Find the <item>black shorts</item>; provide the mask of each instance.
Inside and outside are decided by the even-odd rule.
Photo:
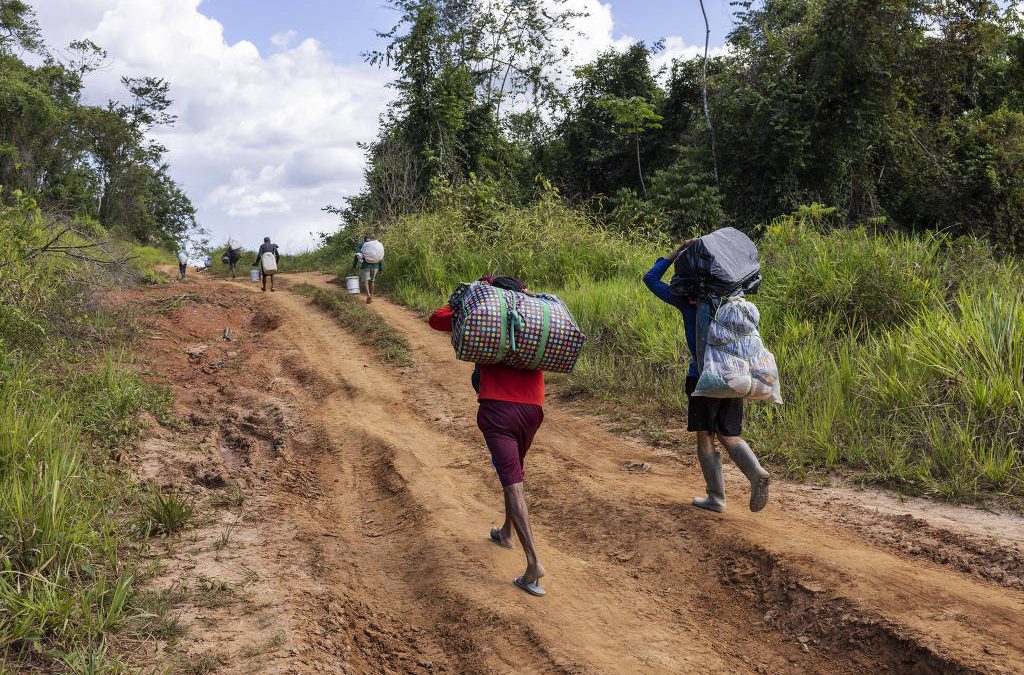
[[[697,377],[687,376],[685,388],[688,399],[688,415],[687,428],[689,432],[703,431],[730,436],[742,436],[743,408],[743,399],[735,398],[728,398],[724,399],[699,396],[692,396],[698,381]]]

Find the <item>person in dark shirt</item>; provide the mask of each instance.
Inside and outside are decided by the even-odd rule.
[[[544,418],[545,381],[543,371],[518,369],[502,364],[478,365],[477,389],[479,406],[476,421],[483,435],[504,492],[505,520],[503,526],[490,530],[490,540],[501,547],[513,548],[512,533],[514,529],[524,550],[527,565],[525,573],[513,580],[514,585],[536,597],[547,594],[539,583],[546,571],[537,556],[524,491],[524,466],[526,455]],[[433,313],[428,324],[437,331],[452,332],[452,307],[445,305]],[[527,290],[520,280],[509,277],[483,278],[495,287],[522,292]]]
[[[709,308],[706,302],[673,294],[662,278],[678,256],[692,243],[692,239],[685,242],[666,257],[659,258],[644,276],[643,282],[656,297],[678,309],[682,314],[686,340],[691,356],[691,362],[686,378],[685,389],[688,399],[688,413],[687,430],[696,433],[697,456],[706,484],[706,497],[694,497],[692,504],[696,507],[717,512],[725,511],[724,479],[720,453],[715,450],[715,437],[725,447],[733,461],[751,483],[750,511],[760,511],[767,504],[770,478],[747,443],[742,438],[743,400],[739,398],[720,399],[693,395],[699,378],[698,357],[702,352],[698,345],[698,313],[703,312],[702,328],[706,328]]]
[[[237,265],[242,256],[240,249],[235,249],[228,245],[225,255],[228,261],[228,262],[232,279],[236,278]]]
[[[368,304],[372,303],[374,295],[376,279],[383,273],[383,260],[375,262],[369,262],[364,259],[363,254],[363,246],[373,240],[368,234],[357,247],[352,264],[352,271],[354,272],[358,269],[358,275],[367,295],[366,302]]]
[[[262,279],[262,290],[266,292],[267,277],[270,276],[271,286],[271,291],[274,292],[274,278],[276,275],[276,269],[273,271],[264,271],[262,259],[265,253],[272,253],[274,257],[275,269],[279,260],[279,254],[278,245],[271,243],[270,237],[265,237],[263,242],[258,251],[254,265],[259,265]]]

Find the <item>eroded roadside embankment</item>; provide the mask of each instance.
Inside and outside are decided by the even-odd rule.
[[[196,415],[196,424],[184,437],[160,431],[142,448],[139,471],[196,495],[203,505],[206,524],[188,533],[155,586],[189,588],[176,599],[180,616],[192,629],[176,652],[191,661],[207,659],[223,672],[689,672],[697,669],[736,672],[1015,672],[1024,669],[1024,600],[1011,582],[1001,586],[866,537],[794,490],[780,484],[770,509],[756,516],[743,511],[742,480],[730,471],[731,509],[724,517],[694,512],[685,503],[700,489],[697,471],[680,453],[617,436],[578,409],[553,400],[529,463],[528,494],[549,575],[547,599],[528,598],[508,583],[522,564],[519,555],[488,544],[487,528],[500,517],[499,491],[476,435],[467,366],[453,363],[447,342],[408,312],[381,301],[371,307],[409,342],[412,366],[383,366],[376,355],[305,298],[287,292],[254,295],[244,283],[204,282],[192,286],[202,299],[160,319],[148,347],[155,370],[175,383],[182,415]],[[632,460],[651,467],[641,474],[622,470]],[[1021,557],[1009,546],[1004,555],[1010,570]],[[184,350],[206,344],[208,349],[190,358]],[[302,279],[323,286],[323,277],[302,274]]]

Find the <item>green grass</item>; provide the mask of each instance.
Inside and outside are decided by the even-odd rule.
[[[163,493],[159,488],[153,487],[142,498],[143,518],[142,524],[144,536],[159,535],[170,535],[181,531],[188,525],[194,514],[194,507],[191,502],[176,495]]]
[[[108,461],[108,449],[130,441],[137,431],[137,414],[148,409],[157,412],[167,402],[164,393],[150,389],[111,355],[91,372],[49,372],[16,353],[0,360],[0,500],[0,657],[13,664],[40,658],[39,654],[62,654],[61,659],[94,659],[103,652],[106,637],[118,628],[129,610],[133,580],[123,547],[129,535],[123,521],[135,507],[123,486],[124,479]]]
[[[815,206],[779,219],[757,232],[765,276],[762,292],[754,298],[762,313],[762,334],[780,362],[785,406],[748,405],[747,432],[763,455],[792,475],[843,468],[864,480],[958,501],[994,494],[1024,496],[1024,298],[1020,266],[1010,260],[999,261],[977,240],[871,232],[863,228],[826,231],[822,222],[828,210]],[[485,226],[469,225],[456,209],[412,214],[390,227],[382,237],[388,252],[388,271],[378,283],[396,300],[425,312],[442,305],[457,283],[495,272],[522,277],[533,290],[557,293],[567,304],[589,338],[576,372],[567,378],[570,390],[614,402],[619,410],[659,418],[675,426],[685,411],[684,383],[688,360],[679,313],[650,295],[640,278],[666,247],[610,234],[588,215],[549,198],[527,208],[502,210]]]
[[[380,359],[386,363],[398,366],[411,366],[411,355],[408,343],[402,334],[381,318],[361,301],[361,296],[353,296],[337,291],[320,289],[304,283],[289,288],[292,292],[311,297],[316,304],[335,318],[339,324],[357,336],[361,343],[374,349]]]
[[[171,399],[166,391],[144,383],[126,362],[125,352],[115,346],[131,336],[128,318],[105,309],[94,271],[74,261],[52,256],[21,256],[36,241],[47,241],[50,235],[34,206],[27,205],[15,216],[0,208],[0,238],[17,242],[7,249],[6,265],[0,266],[0,672],[124,672],[124,668],[111,646],[111,639],[130,621],[141,622],[129,549],[141,508],[132,481],[111,458],[136,440],[143,410],[165,417]]]

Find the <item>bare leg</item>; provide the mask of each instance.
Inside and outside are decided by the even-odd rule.
[[[505,509],[505,519],[503,525],[499,528],[492,529],[491,534],[492,539],[497,538],[496,543],[507,548],[514,548],[512,536],[513,530],[513,526],[511,518],[511,510],[508,491],[503,490],[504,503]]]
[[[526,556],[527,566],[524,576],[525,583],[532,583],[542,578],[545,574],[544,568],[539,561],[536,554],[526,501],[522,481],[504,488],[506,502],[507,514],[515,529]]]
[[[366,282],[367,298],[367,304],[370,304],[372,301],[375,288],[375,283],[373,280],[369,280]]]

